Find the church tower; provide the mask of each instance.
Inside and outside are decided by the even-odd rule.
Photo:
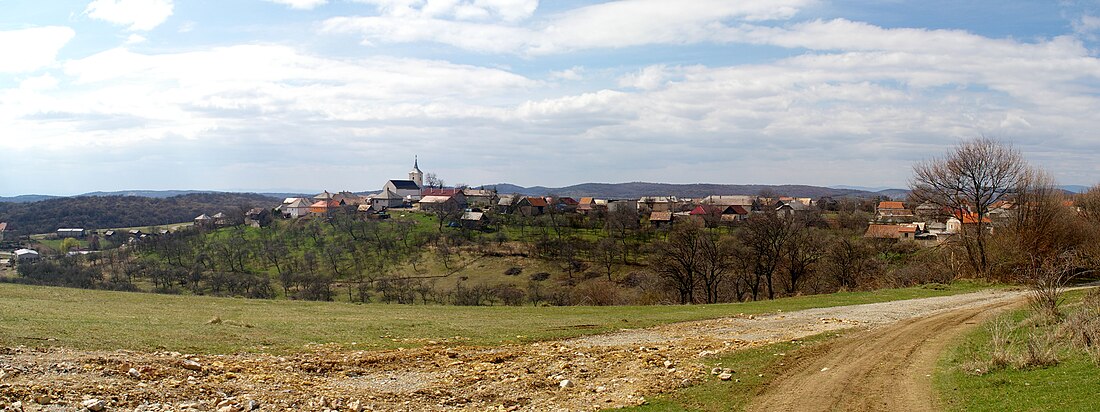
[[[409,179],[417,184],[421,188],[423,188],[423,173],[418,167],[418,160],[414,155],[414,168],[408,173]]]

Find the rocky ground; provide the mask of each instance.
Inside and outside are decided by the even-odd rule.
[[[903,320],[1018,300],[1022,292],[994,291],[953,296],[752,316],[738,315],[727,318],[669,325],[561,341],[491,347],[465,346],[451,342],[429,342],[417,349],[365,352],[320,345],[304,353],[282,356],[265,354],[193,355],[173,352],[81,351],[62,348],[39,349],[18,347],[0,349],[0,406],[9,410],[131,410],[138,411],[365,410],[405,411],[496,410],[579,411],[639,404],[647,397],[720,374],[723,379],[736,379],[736,364],[728,371],[706,369],[702,358],[743,347],[797,339],[825,332],[856,327],[875,329]]]

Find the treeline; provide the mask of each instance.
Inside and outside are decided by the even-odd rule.
[[[9,230],[17,234],[49,233],[64,227],[94,229],[159,225],[186,222],[203,213],[235,212],[244,207],[270,206],[276,204],[281,200],[257,194],[227,193],[200,193],[176,196],[162,199],[132,196],[92,196],[61,198],[29,203],[0,203],[0,221],[9,222]]]

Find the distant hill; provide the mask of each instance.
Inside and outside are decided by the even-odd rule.
[[[679,184],[636,182],[628,183],[587,183],[557,188],[540,186],[526,187],[505,183],[484,186],[489,189],[495,187],[500,194],[514,193],[531,196],[553,195],[577,197],[630,198],[646,196],[671,196],[695,198],[711,195],[729,195],[736,194],[753,195],[769,191],[775,194],[784,196],[817,198],[824,196],[843,197],[847,196],[864,197],[873,197],[881,194],[855,189],[842,189],[804,185],[742,185],[720,184]]]
[[[62,227],[70,227],[91,229],[159,225],[186,222],[203,213],[214,214],[219,212],[232,213],[247,207],[273,207],[283,199],[256,194],[226,193],[191,193],[164,198],[133,196],[89,196],[54,198],[35,202],[17,203],[0,203],[0,220],[10,224],[9,230],[22,234],[48,233]]]
[[[22,195],[10,197],[6,197],[0,196],[0,202],[21,203],[31,202],[35,202],[54,198],[58,198],[60,196],[42,195],[36,195],[33,194],[29,195]]]

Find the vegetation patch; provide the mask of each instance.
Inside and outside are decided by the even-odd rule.
[[[960,282],[945,290],[931,290],[918,287],[867,292],[846,292],[731,304],[672,306],[468,307],[429,305],[360,304],[275,300],[257,300],[195,296],[175,296],[0,284],[0,346],[25,345],[35,347],[58,346],[85,349],[170,350],[197,353],[271,352],[280,353],[307,351],[316,344],[333,344],[351,350],[373,350],[423,346],[433,341],[464,344],[491,345],[549,340],[685,321],[750,314],[869,303],[966,293],[984,288],[980,284]],[[208,321],[215,318],[253,327],[234,327]]]
[[[1100,358],[1096,357],[1100,343],[1094,339],[1097,332],[1097,317],[1100,313],[1100,290],[1068,292],[1055,320],[1050,319],[1048,308],[1031,307],[1006,314],[988,322],[966,336],[954,347],[945,353],[934,381],[945,408],[949,410],[984,411],[1095,410],[1100,408],[1100,401],[1094,396],[1100,389],[1100,381],[1096,380]]]

